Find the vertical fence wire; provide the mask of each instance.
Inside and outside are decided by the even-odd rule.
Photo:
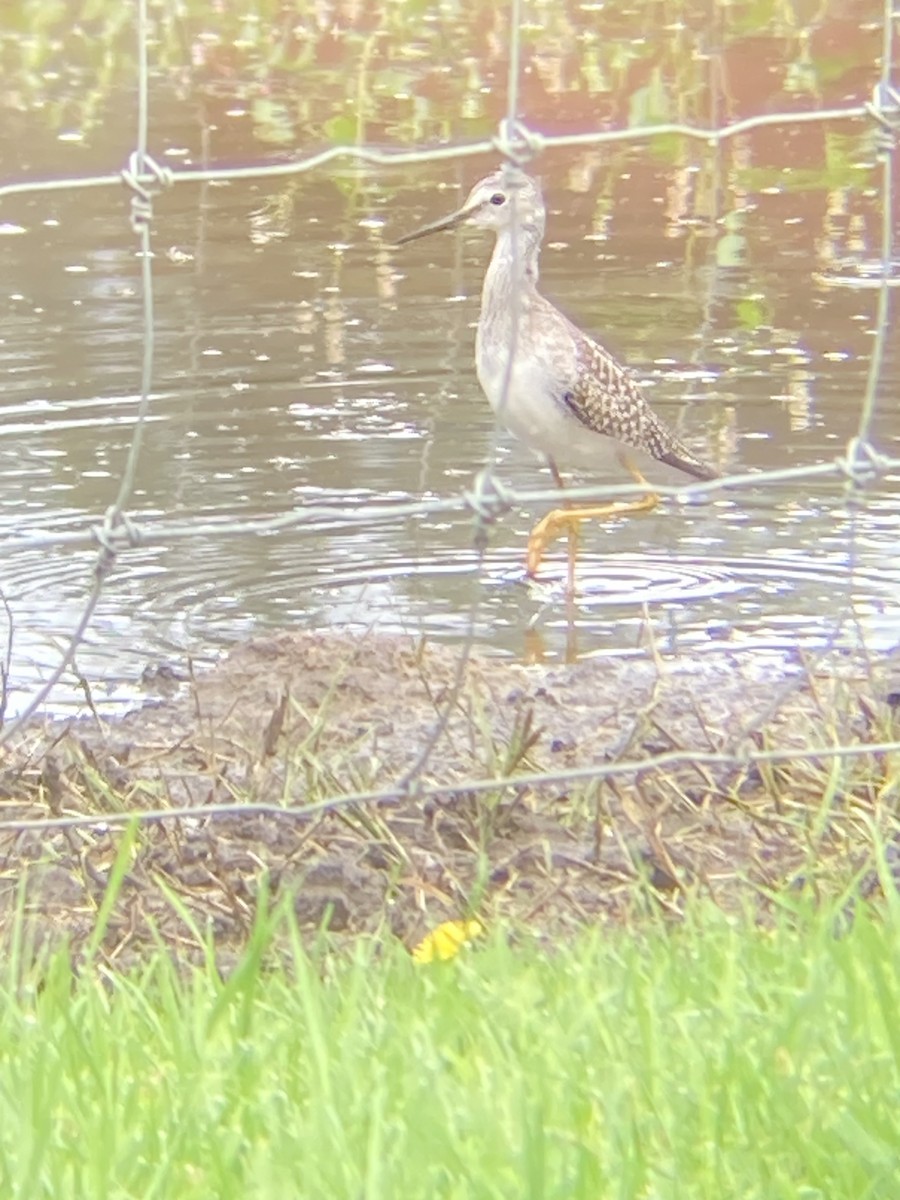
[[[718,150],[725,138],[766,125],[870,117],[878,130],[882,207],[881,272],[874,339],[857,431],[845,454],[829,464],[783,469],[730,479],[729,486],[787,478],[810,479],[837,472],[845,477],[850,511],[850,600],[827,638],[827,649],[833,649],[853,608],[852,595],[856,565],[859,486],[900,465],[896,460],[876,453],[870,442],[886,346],[893,285],[894,190],[893,171],[900,117],[900,96],[893,80],[894,12],[891,0],[885,0],[881,78],[870,104],[813,113],[771,114],[704,131],[677,124],[553,137],[533,132],[519,117],[522,0],[509,0],[510,40],[506,117],[494,142],[391,153],[364,146],[335,148],[288,164],[182,172],[180,178],[203,183],[216,179],[278,176],[319,167],[341,156],[379,164],[425,163],[482,154],[493,145],[503,158],[505,177],[514,185],[515,173],[531,156],[547,146],[581,146],[626,140],[637,141],[670,133],[701,139]],[[155,333],[151,237],[154,193],[161,187],[179,181],[179,176],[157,165],[148,152],[149,81],[147,0],[138,0],[138,112],[135,151],[121,176],[102,176],[74,181],[76,186],[102,186],[122,179],[131,191],[131,223],[138,240],[141,270],[143,340],[140,399],[132,439],[113,504],[91,535],[99,544],[92,585],[82,613],[58,664],[21,713],[0,730],[0,742],[5,741],[40,709],[71,664],[95,614],[105,584],[121,550],[155,537],[203,537],[205,530],[267,533],[296,526],[319,527],[356,521],[396,520],[398,513],[430,514],[468,508],[473,514],[476,582],[483,582],[484,561],[491,525],[500,513],[513,504],[556,498],[556,488],[515,494],[496,479],[497,431],[487,461],[473,488],[448,501],[372,507],[364,518],[324,505],[262,521],[229,521],[187,525],[164,521],[154,528],[137,527],[126,512],[133,492],[151,396]],[[422,776],[460,698],[475,641],[483,588],[476,586],[458,656],[456,672],[432,730],[395,787],[349,797],[334,797],[334,805],[387,799],[423,789]],[[570,489],[571,500],[635,494],[635,485]],[[73,186],[71,179],[38,183],[13,183],[0,187],[0,196]],[[518,213],[513,199],[512,251],[515,270],[519,269],[522,240]],[[86,535],[61,531],[46,538],[46,544],[73,545]],[[508,391],[515,350],[515,341],[510,347],[503,395]],[[516,330],[519,296],[513,288],[511,329]],[[245,804],[214,806],[210,811],[241,812]],[[610,771],[627,770],[627,764],[615,764]],[[702,484],[692,491],[711,490]]]
[[[0,743],[11,737],[38,712],[71,666],[93,620],[108,578],[114,567],[120,548],[136,540],[130,531],[125,509],[133,492],[149,406],[154,361],[155,331],[151,241],[152,193],[147,184],[140,181],[153,166],[148,154],[149,115],[148,0],[137,0],[138,107],[135,151],[123,176],[131,191],[131,226],[137,238],[141,263],[142,347],[141,393],[134,429],[114,502],[107,511],[102,525],[93,530],[99,544],[91,586],[80,617],[57,664],[20,713],[0,731]],[[157,167],[154,177],[158,180],[163,176]]]
[[[821,668],[842,642],[849,626],[854,630],[856,649],[864,648],[865,640],[857,613],[856,599],[859,568],[860,525],[865,488],[874,484],[880,476],[875,464],[879,456],[870,440],[871,428],[877,409],[890,316],[890,295],[893,265],[894,196],[893,181],[894,157],[900,121],[883,123],[883,105],[890,103],[893,59],[893,21],[892,0],[885,0],[882,42],[881,77],[876,86],[873,107],[879,116],[875,129],[877,162],[880,176],[880,193],[883,199],[879,237],[880,271],[875,317],[875,334],[860,405],[857,430],[849,442],[840,463],[844,478],[843,490],[846,513],[846,601],[826,622],[826,630],[820,646],[805,658],[805,672],[788,678],[774,690],[770,703],[742,730],[741,739],[746,739],[764,727],[798,689]]]
[[[476,584],[466,617],[466,631],[457,652],[457,662],[453,677],[432,727],[409,767],[401,776],[400,787],[410,793],[420,786],[422,774],[447,727],[462,694],[476,639],[477,624],[483,601],[483,577],[491,527],[504,506],[502,491],[497,482],[496,475],[501,419],[506,404],[517,346],[519,297],[518,289],[514,287],[511,294],[511,338],[508,346],[500,406],[495,422],[487,459],[475,482],[471,497],[473,512],[474,575]],[[507,111],[505,130],[501,130],[500,151],[509,153],[508,141],[517,119],[519,77],[521,69],[520,46],[521,0],[510,0],[509,10],[510,32],[510,50],[507,80]],[[511,256],[517,277],[521,248],[520,217],[516,203],[515,180],[509,172],[508,158],[504,166],[504,179],[510,187],[511,215]]]

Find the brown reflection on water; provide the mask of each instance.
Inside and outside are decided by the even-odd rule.
[[[156,343],[153,404],[133,507],[135,517],[244,519],[322,503],[358,509],[387,500],[453,495],[469,485],[494,445],[494,426],[473,374],[474,324],[489,242],[466,231],[395,251],[397,234],[452,208],[489,160],[398,170],[333,167],[294,179],[174,189],[157,200],[154,220]],[[543,153],[538,161],[550,207],[541,283],[549,296],[632,365],[662,411],[701,452],[735,472],[834,459],[857,428],[875,330],[877,292],[867,275],[880,259],[883,190],[871,127],[861,122],[762,129],[714,148],[672,139]],[[857,514],[847,512],[841,478],[749,488],[698,506],[667,505],[654,518],[601,527],[585,536],[578,615],[569,619],[556,586],[564,571],[562,550],[544,588],[528,591],[518,579],[530,513],[516,511],[495,526],[483,578],[475,577],[470,522],[461,515],[274,537],[189,539],[124,557],[108,592],[94,644],[98,672],[135,674],[149,657],[242,636],[257,623],[349,623],[459,638],[476,596],[479,640],[515,654],[535,629],[547,654],[615,652],[641,645],[649,624],[674,646],[708,647],[710,627],[738,642],[783,647],[815,641],[850,601],[877,617],[880,641],[896,640],[896,480],[881,481]],[[152,105],[154,154],[174,165],[274,161],[349,132],[384,144],[485,136],[504,112],[508,17],[497,5],[461,5],[452,19],[442,10],[416,34],[366,5],[325,5],[330,21],[288,9],[239,41],[222,13],[214,37],[207,8],[188,4],[179,30],[160,25]],[[107,191],[15,197],[0,202],[0,220],[23,230],[1,238],[4,389],[0,422],[0,533],[10,536],[94,523],[113,497],[134,425],[142,336],[138,262],[122,195]],[[759,113],[868,100],[878,69],[880,5],[826,5],[815,28],[748,28],[745,9],[684,5],[662,26],[655,5],[598,10],[554,3],[531,5],[524,40],[522,112],[546,134],[665,119],[715,124]],[[9,71],[1,95],[0,159],[6,176],[108,169],[122,162],[133,139],[133,61],[125,39],[111,85],[102,85],[90,55],[75,56],[54,83],[69,27],[47,51],[45,93],[60,93],[55,126],[35,80]],[[22,642],[20,677],[68,627],[90,580],[91,554],[8,552],[4,585]],[[899,454],[897,338],[888,338],[874,435],[881,449]],[[538,464],[506,438],[500,445],[500,474],[520,490],[549,482]],[[193,67],[171,67],[183,45]]]

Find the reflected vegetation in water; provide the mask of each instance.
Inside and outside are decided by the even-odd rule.
[[[340,163],[296,177],[174,187],[156,199],[154,217],[155,366],[150,417],[131,510],[137,520],[245,519],[322,503],[341,506],[459,494],[486,460],[494,427],[474,375],[474,323],[489,244],[465,231],[397,252],[394,237],[452,207],[489,163],[483,159],[386,169]],[[876,124],[859,120],[760,129],[714,147],[674,137],[545,151],[537,161],[550,211],[541,273],[544,292],[632,366],[665,416],[705,456],[736,473],[834,460],[857,429],[877,330],[885,194]],[[114,497],[134,426],[142,349],[140,267],[122,193],[101,189],[0,197],[0,369],[0,519],[15,687],[28,687],[51,667],[91,584],[92,550],[32,550],[29,535],[92,526]],[[151,153],[173,168],[276,163],[341,141],[402,148],[490,138],[505,111],[510,31],[507,7],[480,3],[272,3],[152,5]],[[521,654],[525,629],[540,629],[550,658],[571,646],[573,624],[562,602],[565,548],[552,555],[540,588],[520,582],[525,537],[535,513],[516,510],[496,524],[480,575],[466,516],[436,515],[328,531],[181,539],[123,554],[77,665],[90,680],[128,681],[156,659],[204,653],[263,624],[337,624],[461,638],[477,599],[477,638],[503,652]],[[897,477],[880,477],[848,507],[845,480],[837,474],[726,491],[703,504],[666,503],[655,516],[585,531],[576,619],[578,654],[619,653],[645,644],[648,629],[672,648],[821,645],[852,614],[878,648],[898,641]],[[880,72],[882,5],[826,3],[806,25],[787,6],[595,4],[523,3],[521,114],[546,136],[674,121],[714,127],[755,114],[858,105],[869,99]],[[18,7],[3,19],[0,156],[3,181],[116,171],[134,147],[137,85],[132,3]],[[897,337],[886,336],[872,435],[879,450],[899,455]],[[507,438],[500,444],[500,477],[522,491],[550,484],[541,466]]]

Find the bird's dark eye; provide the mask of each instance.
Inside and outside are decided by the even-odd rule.
[[[498,206],[504,204],[506,199],[505,194],[498,192],[492,195],[490,199],[490,203]]]

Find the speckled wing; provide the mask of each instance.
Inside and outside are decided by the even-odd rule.
[[[706,480],[718,477],[718,472],[698,458],[680,441],[664,421],[653,411],[636,382],[605,349],[576,330],[577,338],[577,369],[575,382],[566,390],[563,398],[570,411],[586,426],[596,432],[643,451],[659,461],[697,478]]]

